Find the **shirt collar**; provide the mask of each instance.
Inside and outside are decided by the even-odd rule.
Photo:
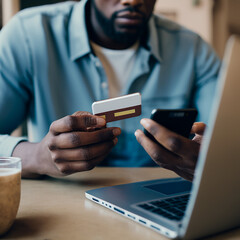
[[[149,25],[149,36],[147,41],[147,45],[151,54],[160,62],[162,62],[162,59],[160,49],[160,44],[161,44],[157,31],[156,24],[154,20],[154,15],[150,18],[149,22],[148,27]]]
[[[70,20],[69,25],[69,33],[70,53],[70,57],[72,61],[73,61],[91,52],[91,49],[88,36],[86,24],[85,15],[86,4],[88,0],[83,0],[74,6]]]

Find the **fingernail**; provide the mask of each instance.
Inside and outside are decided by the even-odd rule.
[[[97,124],[100,125],[105,125],[106,123],[105,119],[101,117],[98,117],[97,120]]]
[[[121,134],[121,130],[118,128],[117,128],[113,130],[113,135],[116,136],[120,135]]]
[[[136,138],[137,137],[139,136],[139,130],[136,130],[134,134],[135,134]]]
[[[145,127],[147,128],[150,124],[149,123],[147,119],[141,119],[140,123]]]
[[[115,137],[113,140],[114,145],[116,145],[118,141],[117,137],[116,139]]]

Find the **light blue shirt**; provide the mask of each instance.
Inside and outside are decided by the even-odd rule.
[[[27,9],[16,15],[0,32],[0,110],[1,114],[0,121],[0,155],[9,156],[18,142],[24,139],[8,136],[23,120],[27,118],[31,142],[39,142],[46,135],[52,122],[76,111],[86,111],[91,112],[91,104],[95,101],[108,98],[108,89],[107,78],[101,63],[91,50],[85,22],[85,7],[87,0],[83,0],[79,3],[69,2]],[[121,95],[138,92],[142,94],[142,116],[112,123],[107,126],[121,126],[122,132],[119,141],[102,165],[112,166],[154,166],[155,164],[136,140],[134,133],[137,128],[143,129],[139,122],[141,118],[149,117],[153,108],[181,108],[196,107],[199,112],[198,119],[207,123],[211,108],[220,62],[213,50],[196,34],[174,23],[153,14],[149,22],[149,34],[146,47],[140,46],[137,53],[136,61],[126,85],[122,91]]]

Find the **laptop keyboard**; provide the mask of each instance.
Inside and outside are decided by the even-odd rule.
[[[151,201],[136,205],[139,207],[143,209],[162,216],[172,220],[180,220],[183,218],[186,208],[190,195],[191,194],[187,194],[179,196],[165,199]]]

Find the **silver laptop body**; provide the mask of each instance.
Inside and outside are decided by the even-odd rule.
[[[240,38],[233,35],[228,42],[220,75],[220,80],[217,87],[215,102],[212,110],[210,122],[206,132],[196,168],[193,184],[181,178],[154,180],[101,188],[92,190],[86,192],[86,197],[91,200],[137,222],[158,232],[172,239],[177,238],[192,239],[202,237],[220,232],[236,227],[240,226],[240,111],[238,104],[240,104]],[[177,205],[180,199],[184,199],[189,198],[188,203],[185,207],[180,204],[176,211],[184,208],[182,216],[180,218],[162,211],[154,208],[156,206],[166,205],[170,202],[173,206]]]

